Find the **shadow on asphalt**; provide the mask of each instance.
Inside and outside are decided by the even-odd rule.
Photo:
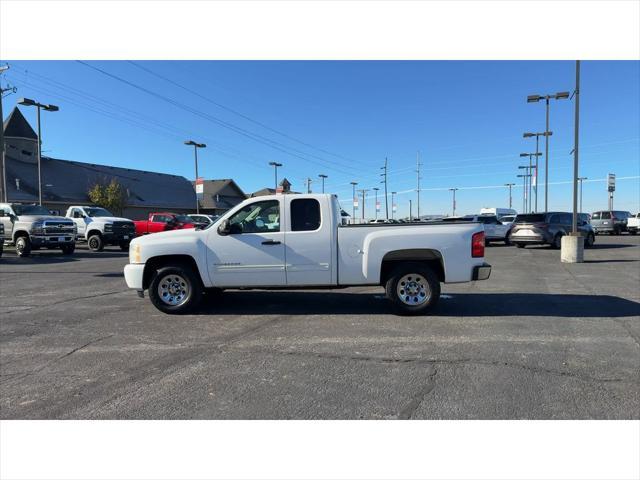
[[[482,317],[517,316],[578,317],[627,317],[640,315],[640,303],[613,296],[511,293],[500,294],[474,293],[449,294],[442,298],[431,316],[459,316]],[[392,308],[382,294],[336,292],[326,291],[226,291],[222,294],[207,298],[196,314],[235,315],[267,315],[271,314],[294,315],[307,315],[356,314],[371,315],[392,313]]]
[[[101,252],[75,251],[73,254],[65,255],[58,251],[39,251],[32,252],[30,256],[26,257],[19,257],[13,253],[9,254],[5,253],[0,259],[3,264],[9,264],[13,265],[22,264],[28,265],[39,264],[50,264],[76,262],[88,258],[98,259],[103,258],[126,258],[129,252],[113,252],[105,251]]]

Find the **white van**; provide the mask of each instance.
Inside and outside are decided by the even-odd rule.
[[[517,211],[513,209],[507,208],[486,207],[482,207],[480,211],[480,215],[495,215],[499,218],[503,216],[510,215],[517,215]]]

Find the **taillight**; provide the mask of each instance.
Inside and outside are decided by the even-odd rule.
[[[484,257],[485,243],[485,234],[483,230],[482,232],[478,232],[473,234],[472,238],[471,251],[472,257],[476,258],[480,257]]]

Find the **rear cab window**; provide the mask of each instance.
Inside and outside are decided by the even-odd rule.
[[[295,199],[290,202],[291,216],[291,231],[314,231],[319,229],[321,224],[321,216],[320,205],[317,199]]]

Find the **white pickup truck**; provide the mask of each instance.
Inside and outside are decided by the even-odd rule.
[[[488,279],[492,267],[484,262],[484,230],[482,224],[473,222],[341,225],[341,212],[336,196],[327,194],[294,194],[250,198],[235,207],[207,228],[169,231],[136,238],[131,242],[129,254],[130,262],[124,269],[125,282],[143,298],[146,289],[154,306],[165,313],[185,313],[197,306],[204,294],[229,289],[333,288],[366,285],[383,285],[386,289],[386,294],[399,314],[424,314],[436,304],[440,295],[440,282],[456,283]]]
[[[87,206],[70,206],[64,216],[74,221],[77,227],[77,239],[86,241],[90,250],[98,252],[103,250],[105,245],[119,245],[122,251],[127,251],[131,240],[135,237],[135,224],[130,220],[125,218],[115,217],[107,210],[101,207]]]

